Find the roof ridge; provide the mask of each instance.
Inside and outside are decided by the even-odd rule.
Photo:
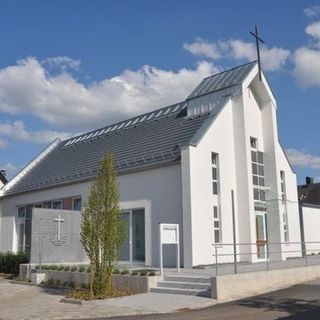
[[[209,78],[220,75],[226,72],[229,72],[234,70],[248,65],[253,64],[257,62],[257,60],[252,60],[254,61],[251,61],[247,63],[237,66],[233,67],[229,69],[224,70],[220,72],[214,74],[210,76],[203,78],[203,80],[209,79]]]
[[[138,125],[144,123],[161,118],[161,117],[179,113],[186,105],[186,101],[183,101],[167,106],[160,108],[126,119],[110,124],[100,128],[85,132],[67,139],[61,142],[66,147],[75,143],[83,141],[100,136],[100,135],[115,131],[117,129],[123,129]],[[164,110],[167,109],[167,111],[162,114],[158,115],[154,115]],[[173,108],[173,110],[169,109]]]

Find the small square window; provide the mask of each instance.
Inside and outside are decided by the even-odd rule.
[[[264,178],[260,177],[259,178],[259,186],[264,186]]]
[[[257,139],[256,139],[252,137],[250,137],[250,142],[251,148],[256,149],[257,149]]]
[[[252,173],[256,175],[258,174],[258,168],[256,164],[252,164]]]
[[[213,184],[213,194],[216,195],[218,194],[218,187],[217,182],[213,182],[212,186]]]
[[[263,164],[263,153],[259,151],[257,152],[258,158],[258,163]]]
[[[52,202],[50,201],[45,201],[47,202],[43,202],[43,208],[46,208],[51,209],[52,207]]]
[[[263,165],[258,165],[258,173],[260,176],[264,176],[264,169]]]
[[[258,183],[258,177],[254,175],[253,176],[253,185],[256,185],[257,187]]]
[[[77,199],[73,199],[73,210],[80,211],[81,209],[81,198],[75,198]]]
[[[62,201],[58,200],[60,201],[53,201],[52,204],[52,208],[55,209],[62,209]]]
[[[211,153],[212,166],[213,165],[217,165],[217,154],[215,153]]]
[[[24,218],[25,217],[25,213],[26,213],[25,207],[19,207],[18,210],[18,217],[20,218]]]
[[[214,206],[213,209],[213,215],[216,220],[218,217],[218,210],[217,206]]]
[[[214,230],[214,239],[215,243],[219,243],[220,241],[220,234],[219,230]]]
[[[257,162],[257,152],[255,151],[251,151],[251,157],[253,162]]]
[[[216,167],[212,167],[212,180],[217,180],[217,168]]]

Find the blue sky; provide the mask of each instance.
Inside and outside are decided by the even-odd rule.
[[[287,151],[301,183],[306,175],[320,177],[320,144],[319,133],[320,105],[320,1],[156,1],[108,1],[86,0],[26,1],[2,0],[0,14],[0,40],[1,44],[0,65],[0,168],[6,169],[9,177],[31,160],[57,135],[63,138],[184,99],[202,78],[220,70],[253,60],[255,56],[253,41],[249,33],[257,22],[267,46],[262,49],[263,66],[278,101],[278,121],[280,141]]]

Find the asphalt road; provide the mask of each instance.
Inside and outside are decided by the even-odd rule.
[[[294,286],[290,288],[277,291],[259,296],[254,297],[229,303],[221,304],[199,310],[183,310],[179,312],[168,314],[159,314],[115,317],[109,318],[97,318],[95,319],[122,320],[139,320],[152,319],[175,320],[179,319],[192,320],[232,320],[236,319],[255,320],[274,320],[278,319],[289,320],[320,320],[320,280],[308,283]]]

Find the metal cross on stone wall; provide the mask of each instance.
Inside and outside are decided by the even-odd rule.
[[[261,73],[261,68],[260,51],[259,42],[263,43],[264,45],[265,41],[260,38],[258,32],[258,28],[256,24],[255,26],[255,32],[250,32],[250,33],[254,38],[255,36],[256,44],[257,56],[258,64],[259,74],[259,78],[260,82],[262,80]]]
[[[58,218],[54,219],[54,222],[58,222],[58,227],[57,240],[60,241],[61,237],[61,223],[65,220],[63,219],[62,219],[60,214],[59,213]]]

